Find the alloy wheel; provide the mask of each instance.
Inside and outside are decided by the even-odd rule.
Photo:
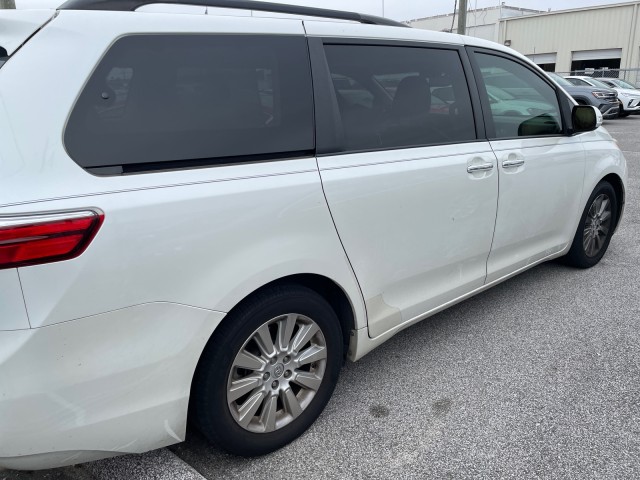
[[[246,340],[236,355],[229,374],[227,385],[227,402],[233,418],[243,428],[254,433],[268,433],[284,427],[299,417],[315,396],[323,380],[327,362],[327,348],[326,341],[321,329],[312,319],[300,314],[290,313],[273,318],[262,325]]]
[[[611,209],[611,202],[609,198],[606,194],[600,194],[593,201],[586,216],[583,235],[583,246],[585,254],[589,257],[595,257],[601,250],[604,246],[611,227],[612,210]]]

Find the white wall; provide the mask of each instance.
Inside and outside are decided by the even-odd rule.
[[[467,14],[467,34],[494,41],[497,41],[497,31],[496,27],[501,17],[518,17],[536,12],[535,10],[531,10],[514,7],[505,6],[503,7],[493,7],[469,11]],[[410,22],[411,27],[437,31],[450,31],[453,23],[453,31],[455,32],[457,28],[458,16],[456,15],[454,20],[452,14],[448,14],[414,20]]]
[[[571,10],[531,16],[522,18],[502,20],[500,29],[499,43],[504,43],[506,39],[511,41],[511,47],[525,55],[557,53],[556,70],[564,73],[571,69],[572,53],[587,50],[605,50],[622,49],[621,68],[636,68],[640,66],[638,47],[640,43],[640,28],[639,21],[640,1],[603,7],[594,7],[581,10]]]

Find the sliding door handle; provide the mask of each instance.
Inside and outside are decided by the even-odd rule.
[[[485,171],[489,171],[493,169],[493,163],[483,163],[485,164],[480,164],[470,165],[466,168],[468,173],[473,173]]]
[[[525,163],[524,159],[516,159],[514,160],[506,160],[502,162],[503,169],[504,168],[512,168],[521,166]]]

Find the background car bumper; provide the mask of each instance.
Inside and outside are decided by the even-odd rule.
[[[640,100],[638,99],[632,99],[628,100],[624,100],[622,101],[623,107],[623,109],[627,112],[633,113],[640,112]]]
[[[603,118],[608,119],[617,117],[619,112],[619,105],[616,101],[616,103],[608,103],[599,105],[598,109],[602,112]]]
[[[18,469],[34,469],[56,467],[126,453],[139,453],[182,441],[185,435],[188,403],[192,376],[201,352],[214,329],[224,317],[223,313],[168,303],[150,303],[38,329],[0,332],[0,466]]]

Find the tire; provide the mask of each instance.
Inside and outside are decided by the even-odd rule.
[[[192,388],[191,419],[208,440],[220,449],[239,456],[258,456],[277,450],[294,440],[307,430],[322,412],[334,390],[343,360],[343,338],[337,315],[325,299],[312,290],[298,285],[276,286],[256,295],[230,313],[208,342],[195,373]]]
[[[615,191],[610,183],[602,180],[596,187],[590,196],[580,220],[571,248],[565,258],[565,263],[578,268],[589,268],[597,264],[606,252],[617,223],[618,203]]]
[[[620,108],[618,116],[621,118],[629,117],[630,113],[626,111],[621,108]]]

